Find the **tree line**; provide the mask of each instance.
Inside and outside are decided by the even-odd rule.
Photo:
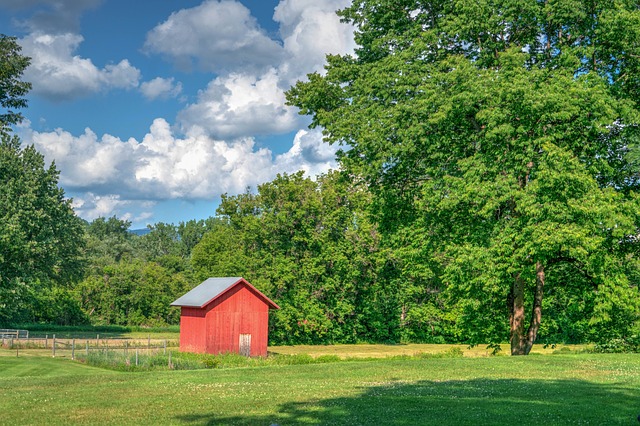
[[[154,225],[146,236],[131,236],[126,221],[102,218],[81,227],[55,184],[57,174],[54,165],[29,182],[50,181],[47,187],[37,187],[58,204],[67,224],[60,230],[43,215],[32,217],[25,213],[41,206],[26,188],[24,206],[7,215],[0,234],[7,271],[2,278],[3,301],[63,292],[69,302],[86,321],[120,324],[175,323],[178,314],[164,303],[208,276],[243,275],[283,308],[270,317],[272,343],[396,342],[400,341],[490,343],[509,342],[512,355],[527,355],[535,342],[601,342],[640,339],[639,251],[640,115],[640,12],[635,1],[462,0],[433,2],[420,0],[354,0],[339,16],[355,27],[356,53],[328,56],[325,72],[312,74],[288,90],[286,99],[322,129],[326,142],[340,145],[339,169],[314,180],[301,174],[281,175],[252,192],[224,196],[215,216],[205,221]],[[3,131],[3,150],[21,159],[1,173],[30,173],[19,162],[43,163],[31,147],[23,148]],[[56,232],[70,233],[66,247]],[[47,252],[32,262],[28,256]],[[20,191],[10,184],[5,191]]]

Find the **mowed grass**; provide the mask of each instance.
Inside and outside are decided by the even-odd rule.
[[[637,424],[636,418],[640,412],[640,355],[565,354],[522,357],[482,357],[368,360],[317,364],[183,371],[160,371],[129,373],[97,369],[66,359],[41,356],[20,357],[0,356],[0,424],[16,425],[35,424],[171,424],[194,425],[230,424],[267,425],[333,424],[340,425],[392,425],[447,424],[458,425]]]

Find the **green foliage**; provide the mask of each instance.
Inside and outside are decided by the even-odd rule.
[[[28,320],[36,299],[40,297],[36,292],[48,290],[62,294],[65,290],[49,290],[58,287],[68,287],[83,275],[83,264],[81,252],[84,243],[82,225],[72,210],[70,200],[65,199],[64,191],[57,186],[59,173],[53,163],[46,169],[43,156],[31,146],[21,148],[19,138],[3,135],[0,144],[0,322],[5,324]]]
[[[19,123],[22,119],[22,115],[14,110],[26,107],[28,103],[24,97],[32,87],[30,83],[21,81],[22,74],[28,66],[30,62],[30,58],[21,55],[21,47],[17,42],[15,37],[9,37],[0,33],[0,107],[7,110],[0,113],[0,133],[4,133],[8,131],[10,126]]]
[[[76,289],[80,297],[83,309],[90,316],[92,324],[102,324],[160,326],[177,323],[179,319],[179,310],[171,307],[170,303],[190,289],[192,285],[183,274],[174,272],[154,262],[144,262],[140,260],[131,260],[127,262],[114,263],[105,266],[95,274],[90,275],[81,282]]]
[[[455,334],[469,343],[512,341],[512,353],[527,353],[539,332],[569,336],[610,336],[627,334],[640,317],[637,277],[637,266],[638,204],[637,140],[640,121],[640,34],[637,29],[640,15],[636,2],[488,0],[430,2],[375,0],[357,0],[339,14],[356,26],[357,56],[329,56],[325,75],[312,74],[307,81],[297,83],[287,94],[288,101],[312,117],[312,125],[323,127],[326,141],[349,147],[339,158],[345,171],[366,181],[374,196],[371,205],[384,239],[399,259],[401,281],[415,283],[400,290],[420,295],[420,288],[444,290],[449,317],[455,324]],[[581,303],[565,313],[554,300],[556,322],[552,327],[540,329],[540,313],[544,294]],[[443,324],[442,299],[436,298],[403,318]],[[523,312],[532,310],[531,321]]]
[[[270,314],[270,338],[273,343],[315,343],[400,340],[399,324],[400,309],[396,290],[378,274],[390,261],[379,247],[379,235],[364,209],[371,197],[366,189],[349,181],[347,177],[335,171],[312,181],[301,173],[279,176],[273,181],[259,186],[257,194],[246,193],[235,196],[224,196],[219,210],[220,220],[193,250],[192,264],[201,280],[209,276],[244,276],[283,308]]]

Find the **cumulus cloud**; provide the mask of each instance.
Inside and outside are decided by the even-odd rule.
[[[302,125],[302,120],[296,109],[285,105],[285,97],[283,89],[279,87],[279,77],[276,70],[272,68],[262,75],[257,76],[245,74],[232,74],[219,77],[210,82],[206,89],[199,93],[197,102],[188,106],[178,114],[178,119],[183,129],[198,129],[215,137],[228,138],[260,134],[284,133]]]
[[[209,0],[198,6],[172,13],[168,19],[151,30],[147,35],[145,46],[147,51],[164,55],[183,67],[188,67],[195,63],[204,70],[219,72],[244,68],[259,69],[277,62],[281,59],[282,49],[280,45],[266,35],[248,9],[238,1],[228,0]]]
[[[349,0],[329,0],[322,2],[307,0],[282,0],[275,10],[274,20],[280,24],[282,43],[269,39],[246,8],[235,0],[207,1],[200,6],[172,14],[167,21],[154,28],[147,36],[147,49],[162,53],[177,61],[194,59],[214,71],[223,71],[203,90],[199,92],[197,100],[178,114],[178,122],[183,130],[197,129],[214,137],[229,138],[253,135],[286,133],[303,126],[306,120],[297,115],[297,109],[285,105],[285,90],[308,73],[322,70],[326,53],[341,54],[352,52],[354,48],[353,28],[341,22],[335,11],[349,4]],[[210,23],[223,19],[231,28]],[[256,55],[253,48],[259,48],[264,54]]]
[[[112,88],[129,89],[137,87],[140,77],[140,71],[134,67],[125,59],[116,64],[109,64],[102,68],[98,68],[91,60],[74,54],[83,39],[81,35],[71,33],[57,34],[33,33],[20,40],[24,55],[32,58],[31,64],[24,73],[24,79],[33,83],[33,92],[51,100],[66,100],[80,97]]]
[[[152,100],[160,98],[162,99],[178,97],[182,91],[182,83],[180,82],[174,83],[174,78],[165,78],[157,77],[140,85],[140,91],[147,99]]]
[[[309,73],[322,71],[325,63],[326,54],[343,54],[352,53],[355,47],[355,42],[353,36],[353,27],[341,22],[335,11],[350,5],[351,0],[328,0],[320,2],[312,0],[282,0],[275,9],[274,20],[280,24],[280,33],[283,41],[287,59],[280,64],[280,73],[287,86],[304,77]]]
[[[289,152],[275,156],[268,148],[257,148],[254,138],[241,138],[230,142],[214,139],[202,134],[178,138],[164,119],[156,119],[143,139],[139,142],[132,138],[125,141],[110,135],[99,137],[88,128],[80,137],[60,129],[53,132],[39,132],[28,129],[21,129],[25,143],[34,144],[48,162],[54,161],[61,172],[60,183],[67,191],[92,194],[75,199],[78,209],[85,217],[100,216],[132,200],[159,200],[182,199],[187,200],[210,199],[224,193],[238,193],[246,188],[272,179],[277,173],[304,170],[312,175],[326,171],[335,165],[335,149],[322,143],[320,131],[299,131]]]
[[[275,168],[283,172],[292,173],[302,170],[309,176],[315,176],[336,168],[336,154],[339,148],[324,142],[321,130],[316,128],[312,130],[299,130],[295,136],[292,147],[287,152],[277,156],[274,163]]]
[[[87,192],[72,198],[72,206],[76,214],[88,221],[92,221],[100,217],[109,217],[114,215],[123,220],[127,220],[136,223],[143,223],[154,216],[153,210],[157,203],[153,201],[141,200],[123,200],[119,194],[109,194],[101,195]]]

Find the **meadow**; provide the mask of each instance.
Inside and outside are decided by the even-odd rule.
[[[333,424],[337,425],[496,424],[636,424],[640,408],[640,356],[635,354],[593,354],[567,349],[524,357],[486,356],[478,351],[474,354],[443,347],[438,351],[445,356],[399,356],[396,352],[404,345],[390,346],[385,358],[383,345],[316,347],[316,356],[332,356],[331,362],[297,364],[255,363],[248,367],[132,372],[125,372],[93,367],[64,357],[53,358],[38,350],[24,350],[18,358],[12,350],[0,349],[0,424],[137,424],[171,424],[194,425],[232,424],[265,425]],[[307,347],[285,347],[288,357],[308,353]],[[358,353],[374,353],[379,356],[358,358]],[[425,353],[430,348],[424,347],[416,353]]]

